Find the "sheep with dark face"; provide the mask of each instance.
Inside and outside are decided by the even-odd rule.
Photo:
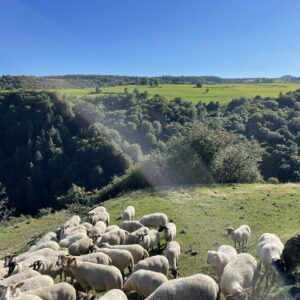
[[[282,253],[282,259],[277,259],[272,262],[272,266],[275,268],[281,279],[284,285],[288,285],[296,283],[298,281],[294,273],[300,265],[300,234],[298,233],[287,241],[284,246]]]
[[[300,233],[297,234],[291,238],[285,243],[282,255],[285,265],[287,273],[291,273],[297,269],[300,265]]]
[[[163,232],[165,241],[168,242],[173,241],[176,235],[176,225],[172,222],[170,222],[165,225],[160,226],[158,231],[161,232]]]

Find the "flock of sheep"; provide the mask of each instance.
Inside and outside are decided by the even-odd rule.
[[[107,300],[126,300],[128,295],[133,292],[148,300],[219,300],[222,292],[226,299],[239,300],[247,299],[253,291],[260,273],[261,263],[264,267],[267,287],[270,275],[278,274],[284,284],[294,284],[297,280],[294,272],[300,261],[300,235],[295,235],[284,246],[277,235],[269,233],[262,234],[257,243],[256,252],[259,262],[248,253],[238,253],[236,249],[247,243],[251,234],[249,226],[243,225],[236,229],[230,227],[227,230],[233,241],[235,247],[223,245],[216,250],[208,251],[207,260],[216,279],[204,274],[196,274],[191,276],[178,278],[178,264],[181,252],[180,245],[176,240],[176,225],[163,213],[155,213],[143,216],[139,221],[134,221],[135,211],[134,206],[128,206],[122,214],[122,222],[120,226],[110,224],[110,215],[102,205],[88,212],[85,222],[81,222],[80,216],[73,216],[53,232],[49,232],[26,252],[18,255],[8,255],[0,263],[0,300],[42,299],[47,300],[96,300],[95,291],[107,293],[98,299]],[[82,292],[76,293],[74,279]],[[162,255],[148,255],[158,249]],[[161,239],[166,241],[165,249],[161,249]],[[60,276],[60,283],[53,283],[56,276]]]

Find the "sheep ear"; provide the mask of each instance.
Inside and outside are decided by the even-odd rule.
[[[4,285],[0,285],[0,288],[3,289],[7,288],[8,287]]]

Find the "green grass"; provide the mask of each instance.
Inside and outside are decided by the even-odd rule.
[[[6,253],[11,253],[23,251],[27,250],[28,244],[33,241],[41,235],[48,232],[53,230],[65,221],[68,217],[68,212],[64,211],[60,211],[49,215],[38,218],[25,217],[15,218],[10,222],[14,224],[7,227],[2,227],[0,230],[0,257],[6,256]]]
[[[120,214],[125,207],[130,204],[135,206],[137,219],[143,215],[154,212],[165,212],[177,225],[177,239],[181,243],[182,253],[179,264],[181,276],[185,276],[201,272],[210,274],[210,270],[206,262],[207,249],[215,249],[222,244],[232,244],[231,240],[226,236],[224,228],[230,226],[237,227],[242,224],[248,224],[252,230],[252,236],[247,246],[244,250],[254,255],[256,241],[263,232],[272,232],[278,234],[283,242],[299,231],[300,223],[299,215],[300,203],[300,185],[294,184],[271,185],[263,184],[246,184],[242,185],[220,185],[209,187],[200,186],[163,190],[155,192],[148,190],[133,192],[103,203],[111,215],[111,224],[118,224]],[[23,222],[16,227],[8,227],[0,231],[0,240],[1,254],[12,250],[16,251],[24,247],[27,241],[44,232],[55,228],[67,218],[65,211],[38,219],[31,219],[29,224]],[[190,256],[190,250],[197,251],[197,256]]]
[[[151,96],[158,94],[163,96],[170,100],[180,96],[182,99],[196,103],[200,101],[207,103],[211,101],[218,101],[223,106],[233,99],[240,98],[240,97],[251,98],[258,95],[272,97],[277,97],[280,92],[284,94],[290,91],[293,91],[300,88],[300,84],[283,82],[277,82],[268,84],[260,83],[225,84],[203,85],[203,88],[197,88],[193,85],[186,85],[182,84],[176,85],[160,85],[159,87],[141,86],[137,86],[133,85],[129,86],[104,87],[101,88],[102,93],[98,95],[115,94],[123,93],[125,87],[127,87],[129,92],[132,92],[134,88],[138,88],[142,92],[146,90]],[[66,89],[56,90],[60,93],[68,95],[82,97],[80,96],[88,95],[96,90],[93,88],[87,88],[83,89]],[[209,91],[205,92],[208,87]]]

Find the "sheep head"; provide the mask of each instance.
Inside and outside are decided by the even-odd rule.
[[[167,227],[163,225],[160,225],[158,231],[159,232],[163,232],[161,231],[167,230]]]
[[[16,261],[16,259],[17,255],[15,254],[10,254],[8,252],[4,259],[5,260],[4,263],[4,267],[8,267],[11,262]]]
[[[228,235],[229,235],[236,230],[232,227],[229,227],[224,230],[226,230]]]
[[[76,257],[66,256],[64,261],[63,266],[65,268],[69,268],[76,265],[77,262]]]
[[[1,299],[9,299],[18,295],[18,289],[22,287],[24,284],[24,282],[19,282],[21,283],[5,285],[0,285],[0,289],[2,289],[3,290]]]
[[[43,262],[41,261],[43,260],[36,260],[38,261],[34,261],[32,265],[30,265],[30,267],[34,267],[32,268],[37,271],[45,267]]]

